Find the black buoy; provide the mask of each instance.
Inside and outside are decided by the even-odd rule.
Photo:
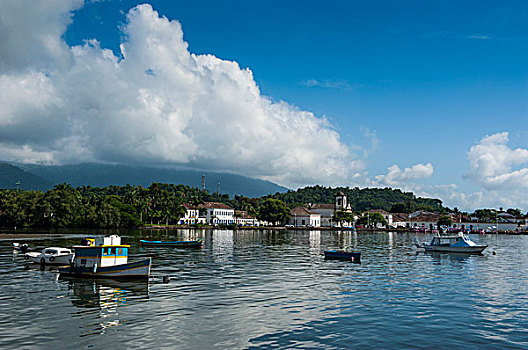
[[[493,251],[493,255],[496,255],[497,254],[496,251]]]
[[[170,277],[166,275],[167,276],[163,276],[163,283],[169,283],[170,281]]]

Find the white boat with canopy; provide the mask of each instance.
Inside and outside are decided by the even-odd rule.
[[[416,237],[415,237],[414,241],[417,248],[423,249],[428,252],[449,252],[460,253],[479,254],[487,248],[487,245],[479,245],[472,241],[468,236],[461,232],[457,235],[451,235],[445,236],[440,234],[436,235],[432,238],[431,242],[420,243]]]

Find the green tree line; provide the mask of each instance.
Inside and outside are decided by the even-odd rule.
[[[451,213],[469,215],[468,213],[460,213],[457,208],[451,209],[443,206],[441,200],[417,197],[412,193],[396,189],[360,188],[313,186],[257,198],[252,198],[236,195],[231,199],[227,194],[212,193],[184,185],[153,183],[147,188],[132,185],[99,187],[84,186],[75,188],[66,184],[60,184],[47,191],[0,190],[0,227],[40,227],[44,228],[65,227],[90,227],[99,228],[136,227],[146,224],[174,224],[186,213],[182,203],[187,203],[196,207],[206,202],[219,202],[224,203],[240,211],[244,211],[262,220],[284,224],[289,218],[289,210],[296,206],[311,203],[333,203],[336,195],[341,191],[347,196],[354,212],[362,212],[373,209],[383,209],[391,212],[408,213],[418,210],[430,211],[442,214]],[[472,214],[482,220],[497,219],[497,211],[493,209],[478,209]],[[508,214],[521,215],[520,209],[507,209]],[[350,221],[350,218],[339,218],[339,221]]]
[[[178,220],[185,212],[182,206],[185,192],[177,191],[178,187],[168,189],[162,184],[153,183],[150,187],[146,188],[139,186],[110,186],[102,188],[87,186],[75,188],[66,184],[59,184],[47,192],[7,190],[0,191],[0,226],[9,227],[40,227],[44,228],[67,227],[91,227],[98,228],[137,227],[145,223],[158,224],[167,224]]]
[[[437,199],[417,197],[412,192],[403,192],[399,189],[385,188],[359,188],[339,187],[335,188],[320,186],[318,185],[287,192],[274,194],[267,197],[281,200],[288,204],[293,203],[323,203],[332,204],[336,195],[340,192],[344,193],[355,212],[362,212],[374,209],[382,209],[391,212],[399,212],[410,213],[419,210],[443,213],[450,212],[449,208],[444,207],[441,200]]]

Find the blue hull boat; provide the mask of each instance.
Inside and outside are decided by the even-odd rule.
[[[150,258],[136,262],[110,266],[98,267],[80,267],[72,264],[69,267],[59,268],[60,275],[70,277],[79,277],[102,278],[125,279],[148,279],[150,274],[151,258]]]
[[[140,240],[142,246],[155,246],[166,247],[189,248],[201,248],[202,244],[202,240],[200,238],[199,240],[183,241],[158,241]]]
[[[330,260],[343,260],[355,262],[359,263],[360,261],[361,253],[359,252],[350,252],[339,250],[327,250],[329,251],[324,251],[325,259]]]

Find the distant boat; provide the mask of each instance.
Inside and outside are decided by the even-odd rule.
[[[153,246],[168,247],[191,248],[200,248],[202,245],[202,239],[197,239],[199,240],[179,241],[158,241],[140,240],[141,244],[145,246]]]
[[[118,278],[141,279],[148,278],[150,274],[151,261],[150,257],[146,259],[128,264],[128,250],[130,246],[121,244],[121,239],[117,234],[100,238],[83,239],[83,245],[74,246],[75,252],[75,259],[69,267],[59,268],[60,276],[67,276],[101,278]]]
[[[361,253],[359,252],[350,252],[342,250],[326,250],[328,251],[324,251],[325,259],[330,260],[343,260],[355,262],[360,262]]]
[[[23,253],[27,253],[25,252],[29,251],[29,247],[28,244],[24,243],[22,244],[15,242],[12,243],[14,251],[19,251]]]
[[[25,259],[31,260],[34,263],[38,263],[42,265],[68,265],[74,260],[74,255],[71,250],[67,248],[55,247],[49,247],[42,250],[42,252],[29,252],[25,253]]]
[[[457,235],[446,236],[438,235],[434,236],[430,243],[420,243],[416,237],[414,239],[415,244],[417,248],[423,249],[428,252],[447,252],[460,253],[479,254],[487,248],[487,245],[478,245],[474,242],[466,235],[461,232]]]

